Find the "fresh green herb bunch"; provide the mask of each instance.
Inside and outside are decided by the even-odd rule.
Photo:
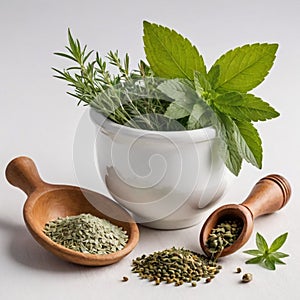
[[[264,267],[271,270],[276,270],[276,264],[286,264],[280,259],[290,256],[282,252],[276,251],[281,248],[287,239],[288,233],[285,233],[276,238],[272,243],[269,248],[265,238],[261,234],[257,233],[256,236],[256,244],[258,249],[247,250],[243,253],[249,254],[255,256],[255,257],[246,261],[246,264],[259,264]]]
[[[220,154],[229,170],[237,176],[239,173],[243,159],[257,167],[262,168],[262,150],[261,139],[252,122],[263,121],[277,117],[280,114],[260,98],[248,92],[263,81],[272,66],[278,46],[277,44],[258,43],[244,46],[228,51],[217,60],[208,71],[201,54],[190,41],[174,31],[162,26],[144,21],[144,41],[146,56],[151,68],[156,76],[163,78],[170,79],[165,85],[164,90],[174,101],[168,108],[165,115],[174,119],[188,118],[187,129],[194,129],[199,128],[199,124],[207,124],[207,109],[202,109],[208,105],[215,114],[209,122],[216,128],[221,141]],[[188,81],[193,87],[199,98],[191,98],[181,96],[188,90],[182,80]]]
[[[216,263],[205,256],[183,248],[177,248],[173,247],[170,249],[166,249],[162,251],[156,252],[147,256],[143,255],[137,258],[132,261],[132,272],[137,273],[143,279],[147,279],[150,281],[154,281],[157,286],[162,282],[173,283],[177,286],[181,285],[186,282],[188,282],[195,286],[195,282],[204,278],[212,280],[222,267]]]
[[[278,44],[257,43],[236,48],[222,55],[208,70],[201,55],[195,46],[187,39],[173,30],[162,26],[144,21],[144,47],[148,64],[141,61],[137,70],[129,71],[129,57],[126,53],[124,61],[119,58],[118,52],[110,51],[106,57],[109,64],[115,66],[118,71],[118,75],[112,75],[108,69],[105,61],[96,51],[96,58],[90,61],[93,50],[88,52],[86,46],[81,47],[79,40],[74,40],[69,30],[68,34],[69,44],[66,48],[68,53],[55,53],[76,63],[76,65],[62,71],[54,68],[57,73],[56,77],[67,81],[75,90],[71,95],[96,108],[110,119],[120,124],[138,128],[154,130],[191,130],[209,126],[215,127],[220,141],[219,153],[228,168],[233,174],[238,175],[244,160],[261,169],[263,156],[262,141],[252,122],[264,121],[278,117],[279,113],[266,102],[249,92],[260,84],[268,74],[273,64]],[[146,80],[148,84],[141,83],[140,79]]]

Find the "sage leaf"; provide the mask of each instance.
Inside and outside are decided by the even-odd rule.
[[[173,80],[168,80],[162,83],[157,88],[162,92],[168,97],[174,100],[168,107],[164,115],[172,119],[179,119],[190,115],[192,111],[194,105],[197,99],[199,98],[196,92],[190,87],[179,79],[171,79]]]
[[[228,169],[236,176],[239,174],[241,168],[242,162],[242,157],[241,157],[237,138],[236,133],[237,132],[236,128],[237,128],[231,118],[222,113],[218,112],[219,120],[221,121],[217,124],[220,140],[219,153]]]
[[[218,91],[236,91],[245,93],[251,90],[260,84],[264,80],[273,64],[275,58],[275,54],[278,48],[278,44],[269,44],[265,43],[261,44],[257,43],[256,44],[246,45],[234,49],[229,51],[219,58],[214,64],[212,68],[219,65],[220,71],[217,82],[214,84],[214,88]],[[211,69],[208,74],[212,73]],[[208,78],[212,78],[210,74]]]
[[[236,92],[229,92],[220,95],[214,99],[214,103],[219,110],[227,114],[233,118],[240,120],[253,121],[263,121],[274,118],[279,116],[279,113],[266,102],[265,103],[262,99],[251,94],[243,94]]]
[[[238,129],[236,133],[238,141],[238,145],[241,156],[248,162],[260,169],[262,168],[262,156],[263,158],[262,149],[262,143],[260,138],[258,132],[252,124],[252,123],[245,121],[241,121],[235,120],[235,124]]]
[[[285,233],[281,235],[274,240],[271,245],[269,250],[270,252],[274,252],[278,250],[278,249],[282,247],[282,246],[285,242],[287,238],[288,234],[289,233]]]
[[[257,232],[256,237],[256,243],[258,250],[261,250],[259,251],[264,252],[268,250],[268,245],[266,241],[262,235]]]
[[[180,119],[190,115],[193,107],[193,104],[187,103],[188,102],[178,100],[171,103],[168,107],[164,115],[172,119]]]
[[[146,56],[151,68],[154,72],[156,76],[163,78],[186,78],[193,81],[194,71],[198,71],[206,75],[206,68],[202,57],[199,53],[196,47],[192,45],[190,41],[171,29],[152,23],[145,21],[143,22],[144,28],[144,37],[143,37]]]
[[[187,123],[188,130],[199,129],[197,128],[202,128],[203,126],[201,123],[201,117],[205,114],[207,110],[202,106],[198,103],[197,103],[195,104],[194,104],[193,108]]]

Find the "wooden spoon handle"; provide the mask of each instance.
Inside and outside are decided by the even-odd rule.
[[[291,189],[290,185],[287,180],[283,177],[277,174],[273,174],[265,177],[258,181],[246,199],[241,205],[242,205],[248,208],[252,214],[253,219],[261,215],[272,213],[280,209],[287,204],[291,194]]]
[[[33,160],[25,156],[21,156],[14,159],[9,163],[6,169],[6,177],[9,182],[13,185],[23,190],[28,196],[36,189],[40,186],[47,184],[40,178],[36,166],[33,161]]]

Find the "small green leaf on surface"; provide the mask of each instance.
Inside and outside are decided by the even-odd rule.
[[[256,235],[256,245],[261,252],[266,252],[268,250],[268,246],[266,241],[262,235],[258,233]]]
[[[259,264],[264,267],[270,270],[276,270],[276,264],[286,264],[279,258],[284,258],[290,255],[280,252],[276,252],[285,242],[287,238],[288,233],[283,234],[274,240],[269,249],[265,239],[261,234],[257,233],[256,236],[256,244],[258,249],[247,250],[243,253],[249,254],[255,256],[255,257],[246,261],[246,264]]]
[[[275,239],[272,243],[270,247],[270,252],[274,252],[278,250],[278,249],[282,247],[282,246],[285,242],[287,238],[288,234],[289,233],[285,233],[281,235]]]
[[[246,264],[257,264],[263,261],[264,257],[261,255],[259,256],[257,256],[253,258],[246,261]]]
[[[258,256],[264,253],[262,251],[253,249],[254,250],[249,250],[243,251],[244,253],[255,256]]]

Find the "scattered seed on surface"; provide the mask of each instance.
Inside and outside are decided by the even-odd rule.
[[[150,281],[155,280],[155,284],[158,285],[162,282],[170,283],[174,283],[175,286],[179,286],[189,282],[194,287],[197,281],[199,281],[203,278],[210,278],[211,281],[220,269],[216,262],[201,254],[182,248],[177,248],[173,247],[170,249],[166,249],[162,251],[155,252],[147,256],[145,255],[138,257],[132,261],[132,273],[138,273],[139,277],[143,279],[147,279]]]
[[[123,282],[127,282],[129,280],[128,277],[124,276],[123,276],[122,280]]]
[[[236,270],[236,273],[241,273],[242,271],[242,270],[239,266]]]
[[[253,278],[252,274],[250,273],[245,273],[242,277],[242,281],[243,283],[247,283],[251,281]]]
[[[198,284],[194,281],[191,283],[192,287],[196,287],[197,285]]]
[[[210,283],[212,279],[209,277],[210,278],[206,278],[205,282],[208,283]]]

